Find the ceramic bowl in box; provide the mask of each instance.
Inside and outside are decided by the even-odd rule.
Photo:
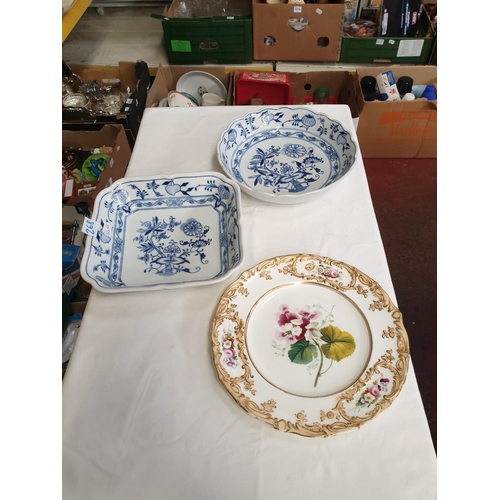
[[[133,177],[121,179],[99,193],[94,204],[93,219],[88,226],[93,226],[94,235],[89,233],[81,266],[81,276],[96,289],[105,292],[124,292],[186,287],[214,283],[224,280],[241,266],[243,257],[240,229],[241,204],[239,187],[235,182],[216,172]]]
[[[249,195],[260,200],[280,204],[293,204],[308,201],[316,198],[330,188],[350,171],[356,159],[357,147],[348,131],[338,122],[323,114],[314,112],[311,108],[291,107],[267,107],[258,111],[249,113],[231,123],[222,134],[218,144],[218,159],[225,173],[239,184],[242,190]]]
[[[177,91],[170,91],[167,98],[167,103],[168,107],[197,107],[198,105],[196,101],[192,97],[187,94],[182,93]]]

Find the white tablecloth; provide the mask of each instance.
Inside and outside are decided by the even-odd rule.
[[[248,500],[324,498],[340,499],[429,500],[436,498],[436,458],[412,365],[401,393],[389,408],[357,430],[329,438],[307,438],[278,431],[241,410],[217,379],[211,353],[210,323],[218,300],[227,287],[240,273],[213,285],[173,290],[110,294],[92,291],[63,384],[63,498],[69,500],[165,500],[229,499]],[[397,304],[369,192],[363,162],[360,154],[351,172],[330,191],[307,204],[284,206],[265,203],[242,194],[243,215],[241,223],[245,256],[243,270],[273,256],[297,253],[314,253],[352,264],[377,281]],[[222,173],[215,152],[220,135],[230,122],[256,107],[198,108],[155,108],[146,110],[126,176],[217,170]],[[313,109],[340,121],[357,140],[348,106],[317,106]]]

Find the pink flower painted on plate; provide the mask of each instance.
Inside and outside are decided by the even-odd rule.
[[[223,330],[223,334],[221,337],[221,343],[223,347],[222,352],[223,356],[222,360],[225,365],[232,368],[237,367],[239,359],[236,353],[236,348],[234,342],[235,341],[233,333],[231,329]]]
[[[312,272],[318,275],[334,279],[342,279],[342,272],[338,268],[332,267],[328,267],[324,265],[316,265],[309,261],[305,266],[305,271]]]
[[[278,324],[283,329],[275,336],[280,340],[285,340],[288,344],[297,342],[305,337],[310,325],[311,321],[321,315],[321,312],[317,310],[311,311],[310,306],[306,306],[297,313],[291,311],[287,305],[281,305],[276,316]]]
[[[291,363],[308,366],[308,371],[311,375],[310,369],[318,370],[313,384],[316,388],[319,378],[327,372],[332,366],[334,361],[339,362],[353,353],[356,347],[354,337],[333,324],[333,304],[329,311],[320,304],[314,304],[313,306],[307,305],[293,312],[288,305],[281,305],[276,314],[276,320],[281,329],[275,332],[275,336],[282,344],[277,344],[274,340],[272,345],[277,350],[276,354],[283,357],[286,352]],[[323,365],[325,361],[330,361],[330,365],[324,369]],[[326,313],[326,317],[320,318],[323,314],[322,310]]]
[[[369,408],[373,405],[382,397],[382,393],[390,391],[389,390],[388,386],[391,381],[387,378],[382,378],[379,380],[374,380],[368,388],[367,386],[356,402],[355,406],[358,410],[362,408]]]
[[[275,336],[277,340],[282,341],[288,346],[297,340],[295,338],[291,331],[289,332],[283,330],[280,330],[276,331]]]

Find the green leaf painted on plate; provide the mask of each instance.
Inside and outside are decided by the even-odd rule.
[[[302,339],[291,345],[288,352],[288,356],[291,361],[298,364],[309,364],[317,355],[317,348],[307,340]]]
[[[347,332],[340,330],[337,326],[329,325],[321,329],[320,328],[321,338],[325,344],[321,345],[321,349],[326,358],[332,359],[339,361],[353,354],[356,346],[353,336]]]

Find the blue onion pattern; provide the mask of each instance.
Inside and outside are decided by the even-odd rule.
[[[306,114],[306,115],[302,117],[301,121],[303,125],[307,128],[314,126],[316,123],[316,121],[314,117],[310,114]]]
[[[191,236],[197,236],[201,235],[203,231],[203,227],[201,223],[196,220],[197,219],[189,218],[185,223],[181,224],[180,228],[186,235]]]
[[[230,195],[230,192],[228,187],[223,185],[220,185],[218,188],[218,192],[221,199],[224,200],[225,200],[229,199]]]
[[[276,194],[305,193],[311,194],[336,182],[351,170],[356,160],[357,147],[348,131],[344,129],[341,123],[308,107],[273,106],[245,114],[242,118],[233,121],[222,135],[217,147],[219,163],[227,175],[238,182],[247,193],[252,195],[255,190],[257,198],[270,196],[269,200],[278,203],[289,203],[290,197],[275,197]],[[276,148],[281,149],[278,154]]]
[[[299,158],[304,156],[307,152],[306,148],[304,146],[297,144],[286,144],[283,150],[284,154],[292,158]]]
[[[230,129],[228,132],[228,138],[229,142],[233,142],[235,141],[237,137],[237,133],[235,129]]]
[[[240,209],[238,191],[218,174],[195,174],[169,178],[121,180],[102,194],[95,207],[96,227],[94,239],[90,244],[82,266],[85,279],[101,290],[135,288],[146,286],[166,288],[179,283],[216,280],[241,263],[241,247],[239,231]],[[143,282],[133,269],[135,259],[143,262],[136,269],[141,273],[173,278],[167,281],[147,280]],[[192,207],[205,207],[199,212],[200,217],[183,217],[192,214]],[[126,279],[139,280],[142,284],[128,284],[123,281],[123,275]],[[195,277],[203,268],[205,273],[200,277]],[[217,216],[209,216],[209,210],[213,210]],[[191,209],[188,213],[184,213],[183,208]],[[133,214],[135,219],[126,221]]]
[[[128,202],[128,196],[126,191],[124,190],[118,190],[114,192],[112,196],[112,200],[118,203],[125,204]]]

